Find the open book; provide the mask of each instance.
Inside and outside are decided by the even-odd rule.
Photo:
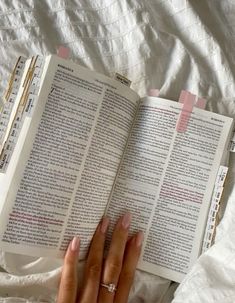
[[[28,60],[20,59],[15,69],[16,85],[13,78],[7,94],[8,106],[2,111],[0,137],[0,248],[6,251],[36,256],[62,257],[72,237],[77,234],[81,239],[81,258],[85,257],[93,233],[102,216],[106,213],[111,219],[110,236],[115,220],[127,210],[133,214],[131,233],[142,230],[145,235],[141,257],[138,265],[139,269],[179,282],[188,271],[200,254],[213,189],[217,173],[223,157],[227,150],[233,125],[233,119],[194,107],[185,131],[180,132],[175,129],[182,110],[183,104],[156,97],[140,98],[132,89],[115,80],[53,55],[45,58],[38,57]]]

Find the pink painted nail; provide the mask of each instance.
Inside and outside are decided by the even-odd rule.
[[[78,251],[80,243],[80,239],[78,237],[74,237],[71,243],[71,251],[76,252]]]
[[[101,230],[101,231],[104,235],[107,231],[109,223],[109,218],[107,217],[103,217],[100,230]]]
[[[144,234],[141,230],[136,236],[135,242],[136,240],[136,246],[139,247],[142,245],[144,238]]]
[[[122,218],[122,225],[125,229],[129,228],[131,220],[131,215],[128,211]]]

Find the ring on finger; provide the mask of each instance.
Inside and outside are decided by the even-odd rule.
[[[115,284],[113,283],[108,284],[102,283],[100,283],[101,286],[106,288],[108,292],[114,293],[117,289]]]

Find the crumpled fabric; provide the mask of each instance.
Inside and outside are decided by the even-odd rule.
[[[15,0],[0,0],[0,91],[4,91],[16,58],[20,55],[27,57],[37,54],[45,55],[56,52],[59,46],[63,45],[70,48],[70,58],[77,63],[112,77],[117,72],[132,80],[132,88],[142,96],[146,95],[150,88],[160,88],[160,97],[177,100],[182,89],[186,89],[208,100],[206,109],[233,117],[235,112],[235,87],[234,83],[235,59],[235,2],[231,0],[206,0],[202,1],[170,0],[150,0],[146,1],[130,0]],[[129,298],[130,303],[213,303],[217,302],[226,303],[235,302],[235,193],[234,185],[235,173],[235,156],[231,153],[229,161],[229,170],[220,213],[221,222],[218,227],[214,246],[201,256],[180,285],[165,279],[139,271],[136,272],[135,279]],[[0,251],[0,303],[55,302],[60,276],[62,260],[46,258],[36,258],[7,253]],[[79,263],[81,270],[84,264]]]

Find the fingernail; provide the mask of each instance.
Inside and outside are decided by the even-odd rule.
[[[107,231],[109,223],[109,218],[107,217],[103,217],[100,230],[101,230],[101,231],[104,235]]]
[[[77,252],[79,247],[80,241],[81,240],[77,237],[74,237],[71,243],[71,251],[76,252]]]
[[[144,234],[141,230],[136,236],[135,242],[136,240],[136,246],[139,247],[142,245],[144,238]]]
[[[130,226],[131,216],[131,215],[128,211],[122,218],[122,226],[126,229]]]

